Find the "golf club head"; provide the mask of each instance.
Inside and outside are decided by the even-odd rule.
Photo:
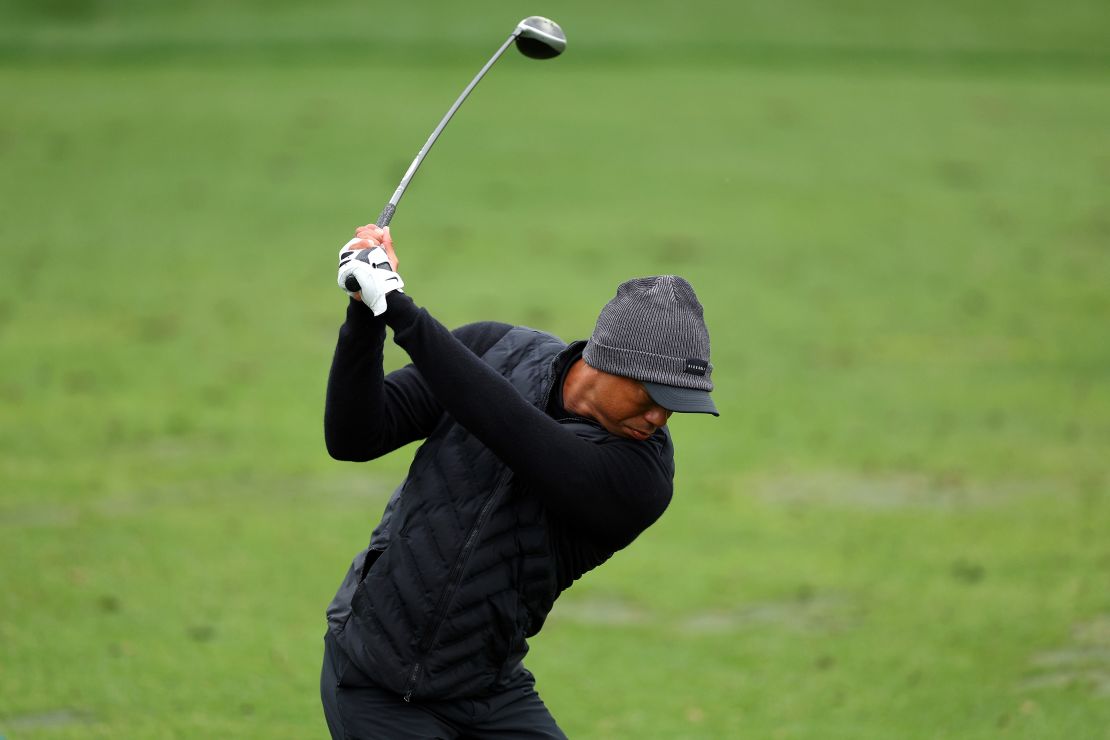
[[[531,16],[522,20],[517,27],[520,33],[515,40],[517,48],[527,57],[538,59],[546,59],[556,57],[566,49],[566,37],[559,25],[547,18],[539,16]]]

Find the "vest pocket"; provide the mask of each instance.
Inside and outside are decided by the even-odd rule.
[[[384,552],[384,549],[368,549],[359,577],[359,583],[364,581],[371,568]]]

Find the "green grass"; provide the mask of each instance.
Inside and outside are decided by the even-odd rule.
[[[571,737],[936,738],[1099,738],[1110,724],[1110,389],[1110,291],[1110,69],[1105,41],[1110,16],[1100,3],[1071,2],[1049,16],[1032,3],[897,5],[636,8],[569,3],[539,10],[563,22],[572,41],[567,58],[539,66],[508,56],[475,93],[414,182],[394,222],[406,282],[413,297],[450,325],[494,317],[581,338],[620,279],[665,271],[689,277],[707,307],[721,419],[677,417],[678,492],[669,513],[638,542],[565,594],[528,659],[544,698]],[[101,3],[53,2],[0,7],[0,550],[0,735],[7,737],[324,737],[317,690],[324,607],[409,461],[406,452],[360,467],[328,460],[321,439],[324,382],[345,299],[333,286],[334,251],[355,225],[373,219],[431,127],[524,7],[487,4],[443,13],[457,40],[431,47],[418,8],[372,16],[381,35],[359,48],[362,5]]]

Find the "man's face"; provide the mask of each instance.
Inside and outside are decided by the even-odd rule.
[[[623,437],[642,441],[647,439],[659,428],[665,426],[672,412],[654,402],[641,382],[625,377],[597,371],[596,388],[590,415],[612,434]]]

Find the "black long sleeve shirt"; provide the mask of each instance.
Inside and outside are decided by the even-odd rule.
[[[519,394],[508,381],[478,357],[512,328],[505,323],[487,322],[467,325],[451,332],[402,292],[388,294],[388,312],[376,318],[365,305],[352,300],[339,337],[329,377],[325,414],[325,438],[330,455],[340,460],[368,461],[429,435],[445,412],[488,447],[544,501],[560,539],[560,587],[631,542],[663,513],[672,495],[673,460],[657,453],[649,443],[612,436],[600,444],[580,437],[558,419],[576,419],[562,408],[559,380],[546,410],[540,410]],[[382,365],[386,325],[393,329],[395,342],[407,352],[413,363],[386,375]]]

